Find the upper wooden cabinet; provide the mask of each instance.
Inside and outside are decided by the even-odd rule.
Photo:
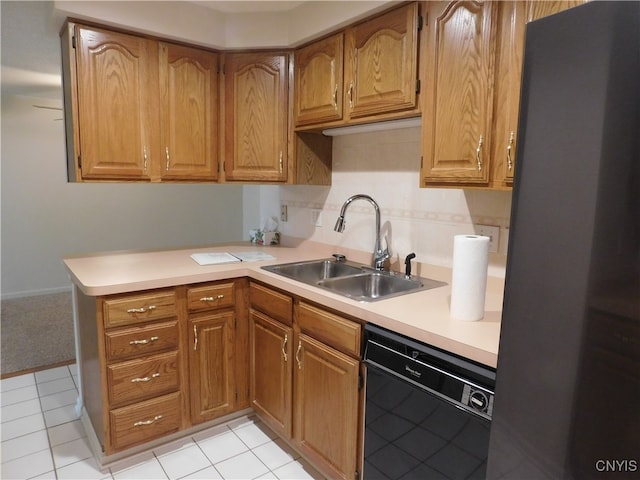
[[[518,1],[500,2],[500,18],[499,53],[495,88],[494,139],[492,153],[492,187],[511,187],[515,173],[518,118],[519,114],[521,81],[526,23],[583,4],[586,0],[567,0],[565,1],[532,1],[522,2]]]
[[[425,182],[434,181],[446,183],[470,183],[487,184],[489,177],[488,159],[491,148],[491,136],[493,105],[493,89],[498,2],[455,1],[449,3],[441,2],[429,4],[429,20],[426,28],[428,46],[426,54],[427,68],[426,87],[424,93],[423,126],[423,177]]]
[[[422,186],[468,186],[510,189],[515,169],[521,78],[526,23],[580,4],[582,0],[571,1],[483,2],[473,1],[429,2],[429,21],[426,40],[427,80],[423,98],[423,139]]]
[[[294,92],[295,90],[294,113],[296,125],[302,125],[342,119],[343,105],[343,62],[344,32],[334,35],[299,49],[295,53]]]
[[[224,55],[224,166],[226,181],[284,182],[288,179],[288,54],[284,52],[276,53],[234,53]]]
[[[70,23],[63,35],[64,59],[65,107],[67,111],[67,150],[70,180],[136,180],[140,181],[181,180],[215,180],[217,176],[217,54],[208,51],[163,43],[138,36]]]
[[[332,125],[411,116],[420,113],[417,98],[418,72],[418,33],[420,22],[418,3],[410,3],[363,22],[336,34],[296,50],[294,64],[295,91],[294,108],[295,125],[300,127],[327,123]]]
[[[76,75],[69,77],[72,85],[65,85],[67,92],[74,97],[74,112],[77,116],[74,134],[76,141],[75,155],[69,161],[77,180],[92,179],[118,179],[151,180],[150,158],[159,154],[156,137],[158,130],[156,105],[158,86],[157,63],[157,44],[140,37],[75,25],[71,33],[76,48],[71,53]]]
[[[218,55],[207,51],[161,42],[159,52],[161,107],[161,148],[165,156],[161,171],[161,179],[202,180],[218,180],[217,130],[218,120]]]

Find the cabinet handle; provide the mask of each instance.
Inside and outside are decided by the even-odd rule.
[[[143,148],[143,168],[145,172],[147,169],[147,161],[148,157],[147,153],[147,149],[146,144]]]
[[[160,373],[155,373],[150,377],[139,377],[131,379],[131,383],[148,382],[151,380],[160,376]]]
[[[338,85],[336,84],[334,88],[333,101],[334,110],[338,111],[337,99],[338,89]]]
[[[157,308],[155,305],[150,305],[149,307],[145,307],[128,309],[126,313],[132,314],[141,313],[145,313],[149,311],[151,311]]]
[[[166,161],[166,171],[169,171],[170,167],[170,157],[169,150],[168,146],[165,147]]]
[[[194,337],[194,343],[193,350],[195,351],[197,350],[198,338],[197,327],[194,323],[193,327]]]
[[[288,342],[288,336],[286,333],[283,340],[282,348],[282,352],[284,360],[285,363],[286,361],[287,363],[288,359],[286,351],[286,346]]]
[[[482,161],[481,154],[484,138],[482,134],[479,139],[479,141],[476,152],[476,156],[478,172],[482,172]]]
[[[510,134],[509,141],[507,148],[507,164],[509,172],[512,171],[513,166],[512,157],[512,147],[514,143],[515,137],[515,132],[511,130]]]
[[[351,81],[350,84],[348,91],[349,105],[352,110],[353,108],[353,87],[354,89],[353,81]]]
[[[134,423],[133,426],[136,427],[141,426],[150,425],[162,419],[164,417],[161,415],[156,415],[153,419],[144,421],[139,421]]]
[[[148,339],[138,340],[134,340],[129,342],[130,345],[143,345],[148,344],[152,342],[156,341],[160,338],[156,336],[153,336]]]
[[[224,298],[224,296],[225,295],[221,294],[214,297],[212,296],[208,297],[204,297],[200,298],[200,301],[203,302],[209,302],[218,301]]]
[[[301,360],[299,356],[302,347],[301,342],[299,339],[298,349],[297,347],[296,355],[295,355],[299,370],[300,369],[302,369],[302,365]]]
[[[284,152],[280,151],[279,158],[279,173],[282,174],[283,172],[283,153]]]

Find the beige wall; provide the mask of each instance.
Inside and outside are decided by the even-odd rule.
[[[373,251],[375,232],[374,209],[365,201],[355,201],[347,210],[345,231],[341,234],[334,232],[333,228],[343,202],[350,196],[357,193],[370,194],[381,207],[382,230],[388,236],[394,257],[403,265],[405,256],[414,251],[418,261],[451,267],[454,235],[476,233],[475,224],[495,225],[500,227],[501,233],[498,254],[490,255],[490,274],[504,277],[511,201],[511,192],[450,189],[419,188],[420,148],[420,127],[361,134],[334,137],[332,187],[307,187],[291,186],[281,187],[281,202],[287,205],[289,220],[281,225],[282,232],[286,235],[311,239],[329,244],[368,251]],[[311,225],[311,213],[314,208],[322,211],[322,228]]]

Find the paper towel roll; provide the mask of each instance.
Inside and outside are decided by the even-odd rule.
[[[467,321],[476,321],[483,318],[484,312],[488,265],[489,237],[474,235],[455,235],[454,240],[453,265],[451,299],[450,314],[452,318]]]

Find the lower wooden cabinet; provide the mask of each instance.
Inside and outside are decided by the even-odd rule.
[[[252,309],[250,315],[251,383],[251,400],[253,408],[274,431],[284,437],[292,437],[292,361],[293,329],[256,310]]]
[[[294,409],[294,442],[307,457],[318,465],[324,465],[331,478],[351,479],[359,478],[357,474],[358,416],[360,411],[359,404],[359,361],[344,354],[304,334],[299,334],[297,338],[294,373],[295,396]]]
[[[250,317],[251,383],[251,403],[258,415],[273,429],[296,446],[300,451],[330,478],[352,479],[359,478],[360,464],[358,447],[361,442],[359,425],[363,410],[360,392],[360,373],[359,348],[361,327],[359,323],[302,300],[292,298],[253,282],[250,287],[251,311]]]
[[[212,419],[232,411],[235,407],[235,389],[232,365],[233,361],[234,327],[234,311],[225,312],[199,316],[189,319],[189,383],[191,403],[191,419],[193,423],[197,423]]]

